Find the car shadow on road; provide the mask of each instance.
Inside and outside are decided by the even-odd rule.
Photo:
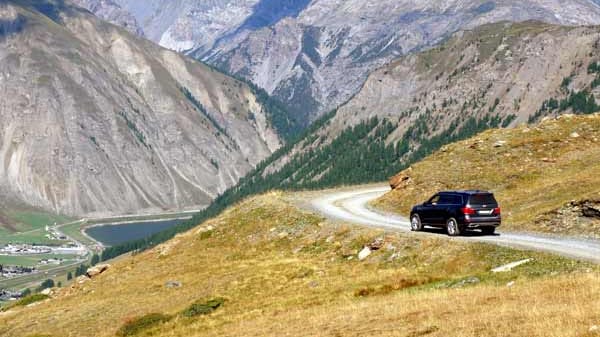
[[[483,234],[481,231],[477,230],[467,230],[462,233],[461,236],[468,237],[496,237],[501,235],[499,233],[491,234]],[[423,232],[434,234],[447,235],[447,232],[445,228],[444,228],[427,227],[423,229]]]

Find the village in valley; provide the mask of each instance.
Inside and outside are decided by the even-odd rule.
[[[28,288],[19,289],[14,287],[13,284],[19,284],[21,279],[25,281],[34,280],[38,281],[52,276],[59,270],[84,263],[89,260],[89,250],[86,246],[62,232],[59,224],[55,223],[51,225],[46,225],[32,231],[35,235],[30,236],[27,243],[20,239],[16,239],[12,242],[0,242],[0,302],[17,300],[28,293]]]

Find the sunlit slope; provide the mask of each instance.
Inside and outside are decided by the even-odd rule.
[[[358,228],[342,224],[331,224],[317,216],[299,210],[288,200],[295,195],[272,193],[245,201],[216,218],[154,249],[116,261],[108,271],[91,280],[61,289],[52,298],[0,313],[0,336],[107,336],[124,335],[147,336],[356,336],[375,331],[384,336],[403,336],[425,334],[436,336],[460,335],[469,336],[494,335],[545,335],[566,336],[587,331],[600,307],[597,301],[600,291],[596,267],[562,258],[486,245],[449,241],[444,236],[425,237]],[[525,258],[534,258],[532,262],[507,273],[493,274],[490,268]],[[190,306],[195,302],[202,304],[219,302],[223,298],[223,305],[208,315],[196,314],[203,305]],[[378,249],[361,262],[356,255],[366,245]],[[564,313],[564,306],[568,304],[574,310]],[[536,307],[523,313],[522,306]],[[511,289],[505,285],[515,280]]]
[[[600,235],[600,219],[594,216],[593,209],[598,208],[600,196],[600,114],[586,116],[565,115],[557,119],[548,119],[536,126],[527,127],[522,126],[512,130],[489,130],[470,139],[449,145],[391,179],[394,190],[375,202],[375,206],[407,214],[413,204],[422,202],[438,190],[459,189],[481,189],[493,191],[501,204],[504,218],[504,228],[514,230]]]

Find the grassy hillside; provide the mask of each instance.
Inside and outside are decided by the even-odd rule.
[[[600,203],[600,114],[586,116],[566,115],[556,119],[547,119],[536,126],[528,127],[523,126],[512,130],[491,130],[482,133],[473,138],[446,146],[424,160],[403,171],[391,180],[396,189],[375,202],[375,206],[405,214],[409,212],[411,206],[425,200],[438,190],[453,189],[483,189],[493,191],[501,202],[506,229],[551,232],[565,234],[585,234],[600,236],[600,219],[592,212]]]
[[[29,299],[0,314],[0,336],[269,336],[332,335],[357,336],[375,332],[381,335],[410,336],[424,335],[443,336],[460,334],[466,336],[494,335],[567,336],[585,333],[596,320],[600,305],[595,299],[600,295],[598,267],[538,253],[526,252],[486,245],[447,240],[442,237],[419,236],[356,228],[343,224],[330,223],[319,217],[299,210],[288,200],[292,195],[272,193],[244,201],[216,217],[154,249],[116,261],[108,271],[94,279],[58,290],[50,299]],[[502,275],[489,272],[490,268],[524,258],[534,258],[533,262]],[[382,246],[362,262],[356,258],[358,251],[368,244]],[[565,314],[563,307],[568,304],[572,310]],[[521,311],[522,306],[529,306],[535,310]],[[514,286],[505,286],[514,280]]]

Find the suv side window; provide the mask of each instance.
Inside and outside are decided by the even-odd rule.
[[[444,195],[441,195],[439,200],[438,203],[438,204],[443,205],[449,205],[453,204],[454,199],[452,195],[442,194]]]
[[[452,204],[455,205],[462,205],[463,203],[463,197],[460,195],[455,195],[453,196],[453,200]]]
[[[430,204],[438,204],[440,199],[440,195],[436,195],[432,197],[428,202]]]

